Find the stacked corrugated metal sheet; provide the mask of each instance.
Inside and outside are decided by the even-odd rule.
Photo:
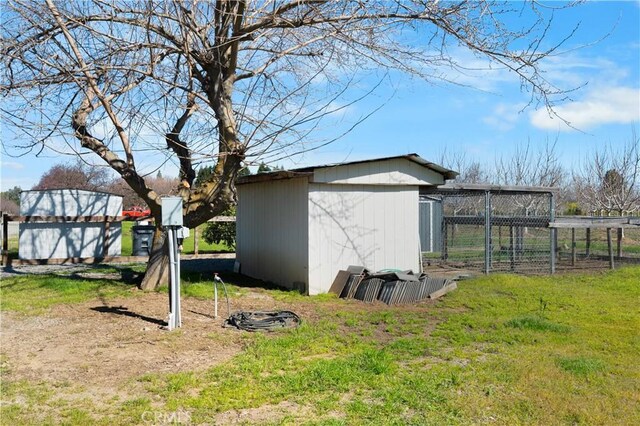
[[[393,305],[414,303],[429,298],[433,299],[443,295],[457,287],[455,281],[445,278],[432,277],[424,274],[418,276],[409,271],[383,271],[371,274],[364,268],[350,266],[348,270],[339,272],[330,291],[338,295],[342,298],[351,298],[368,302],[372,302],[378,300],[389,305]]]
[[[384,283],[384,280],[377,278],[368,278],[361,280],[353,297],[353,298],[367,302],[372,302],[377,299],[380,293],[380,289]]]

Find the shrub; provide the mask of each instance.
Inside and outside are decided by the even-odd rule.
[[[211,244],[215,243],[220,244],[224,244],[230,248],[235,248],[236,244],[236,231],[235,222],[209,222],[207,225],[202,237],[207,243]],[[222,214],[226,216],[235,216],[235,209],[229,209]]]

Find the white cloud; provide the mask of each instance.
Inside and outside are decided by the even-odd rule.
[[[518,84],[518,78],[507,70],[504,66],[494,63],[490,59],[478,55],[466,49],[458,47],[451,50],[452,62],[458,65],[451,67],[443,66],[433,73],[434,76],[439,76],[443,81],[488,92],[497,92],[504,91],[504,84]]]
[[[629,77],[629,70],[620,64],[610,59],[599,56],[594,56],[580,55],[574,52],[570,52],[559,55],[546,57],[543,61],[544,77],[553,84],[561,88],[568,90],[579,87],[588,82],[591,85],[615,85]]]
[[[492,115],[483,117],[483,122],[501,131],[508,131],[514,127],[521,116],[521,112],[527,105],[523,103],[519,104],[508,104],[500,103],[495,107]]]
[[[573,129],[586,130],[608,124],[625,124],[640,121],[640,89],[627,87],[602,87],[587,94],[584,99],[555,107],[555,112],[560,118],[551,116],[545,109],[534,111],[530,114],[531,124],[535,127],[546,130],[569,131]],[[570,125],[565,124],[562,120],[566,120]]]
[[[7,169],[16,170],[21,170],[25,168],[24,164],[17,162],[6,162],[2,161],[1,164],[2,169],[7,170]]]

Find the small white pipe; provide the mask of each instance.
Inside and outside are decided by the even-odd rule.
[[[217,282],[218,281],[214,280],[214,319],[218,317],[218,297]]]
[[[227,315],[230,316],[230,309],[229,298],[225,283],[224,282],[219,276],[217,273],[214,273],[214,282],[215,290],[214,288],[215,295],[214,293],[215,299],[215,313],[217,318],[217,284],[218,282],[222,283],[223,288],[227,304]]]

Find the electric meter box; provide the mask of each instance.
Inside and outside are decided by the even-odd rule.
[[[162,226],[183,226],[183,214],[182,197],[164,197],[161,199],[162,221]]]

